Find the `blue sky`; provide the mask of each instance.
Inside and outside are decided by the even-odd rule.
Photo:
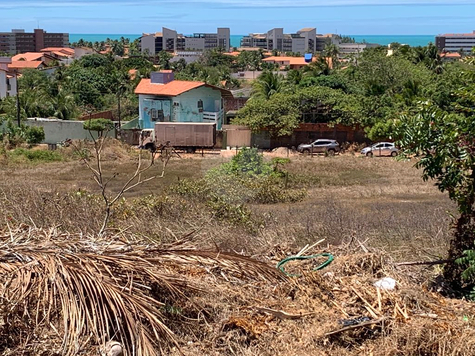
[[[285,32],[293,32],[305,27],[316,27],[318,33],[365,34],[425,34],[430,35],[449,32],[472,32],[475,28],[475,0],[308,0],[181,0],[46,0],[39,1],[25,0],[0,0],[0,31],[9,31],[13,28],[23,28],[29,31],[39,26],[49,32],[124,34],[160,31],[162,26],[174,29],[181,33],[204,32],[215,31],[216,27],[231,27],[231,34],[246,34],[250,32],[264,32],[274,27],[284,27]]]

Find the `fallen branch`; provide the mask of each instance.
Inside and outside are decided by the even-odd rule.
[[[326,333],[325,336],[330,336],[334,335],[350,330],[356,329],[362,327],[368,326],[380,323],[384,321],[385,319],[386,318],[382,318],[374,320],[366,322],[365,322],[358,324],[345,327],[342,328],[331,332]]]
[[[315,313],[306,313],[294,314],[290,314],[284,311],[271,309],[270,308],[260,307],[254,307],[256,308],[258,312],[262,312],[270,314],[280,319],[284,319],[293,320],[302,318],[306,316],[315,315]]]
[[[441,264],[450,263],[454,262],[456,259],[447,259],[445,260],[427,261],[423,261],[405,262],[395,263],[395,266],[407,266],[426,265],[437,265]]]

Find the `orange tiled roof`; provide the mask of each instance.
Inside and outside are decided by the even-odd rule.
[[[216,90],[220,90],[222,97],[233,97],[232,93],[228,90],[204,83],[205,82],[193,81],[188,81],[174,80],[166,84],[159,84],[151,83],[151,79],[142,79],[138,85],[135,90],[135,94],[155,95],[172,96],[176,96],[193,89],[205,86]]]
[[[41,52],[60,52],[73,55],[74,53],[74,49],[67,47],[49,47],[42,49]]]
[[[268,62],[288,62],[289,65],[305,65],[309,64],[306,62],[304,57],[293,57],[277,56],[273,56],[268,58],[263,59],[263,61]]]
[[[44,56],[44,53],[38,52],[26,52],[28,53],[24,53],[18,54],[12,57],[12,60],[13,62],[22,60],[27,61],[36,61]]]
[[[228,52],[222,53],[225,55],[233,56],[237,56],[241,53],[237,51],[232,51],[234,52]]]
[[[41,61],[12,61],[12,63],[8,65],[8,68],[11,69],[18,69],[33,68],[35,69],[44,63]]]
[[[202,86],[206,84],[203,82],[174,80],[166,84],[159,84],[151,83],[151,79],[142,79],[136,88],[135,91],[136,94],[150,94],[154,95],[175,96],[179,95],[187,91],[188,91]]]
[[[442,52],[441,57],[448,58],[461,58],[461,55],[458,53],[443,53]]]

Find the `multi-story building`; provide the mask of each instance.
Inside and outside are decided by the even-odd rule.
[[[34,32],[26,32],[22,29],[14,29],[10,32],[0,32],[0,52],[11,54],[15,54],[27,52],[38,52],[47,47],[69,47],[69,33],[49,33],[41,29],[35,29]]]
[[[462,51],[467,53],[471,52],[475,45],[475,30],[471,33],[459,34],[443,34],[436,36],[435,40],[438,50],[442,52],[457,52]]]
[[[149,34],[143,34],[140,40],[142,53],[156,54],[163,50],[170,52],[183,51],[203,51],[208,49],[221,48],[228,52],[230,48],[230,28],[218,28],[216,33],[195,33],[189,36],[187,35],[179,34],[175,31],[167,28],[162,28],[162,32],[160,32]]]
[[[379,47],[380,45],[379,44],[365,43],[340,43],[336,46],[338,46],[339,52],[339,57],[345,57],[349,55],[357,55],[361,53],[367,49],[372,48]]]
[[[338,46],[340,43],[340,36],[335,34],[317,34],[316,37],[316,46],[315,44],[316,51],[320,52],[324,51],[325,47],[332,44]]]
[[[258,48],[271,51],[276,50],[282,52],[290,52],[299,53],[314,52],[316,49],[316,28],[305,28],[292,34],[284,34],[283,28],[274,28],[263,34],[253,33],[243,37],[241,41],[241,47],[247,47]]]

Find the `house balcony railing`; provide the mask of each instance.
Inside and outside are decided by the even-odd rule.
[[[216,123],[217,127],[220,120],[223,117],[224,111],[223,109],[217,112],[212,112],[204,111],[203,114],[203,121],[212,123],[210,122]]]

